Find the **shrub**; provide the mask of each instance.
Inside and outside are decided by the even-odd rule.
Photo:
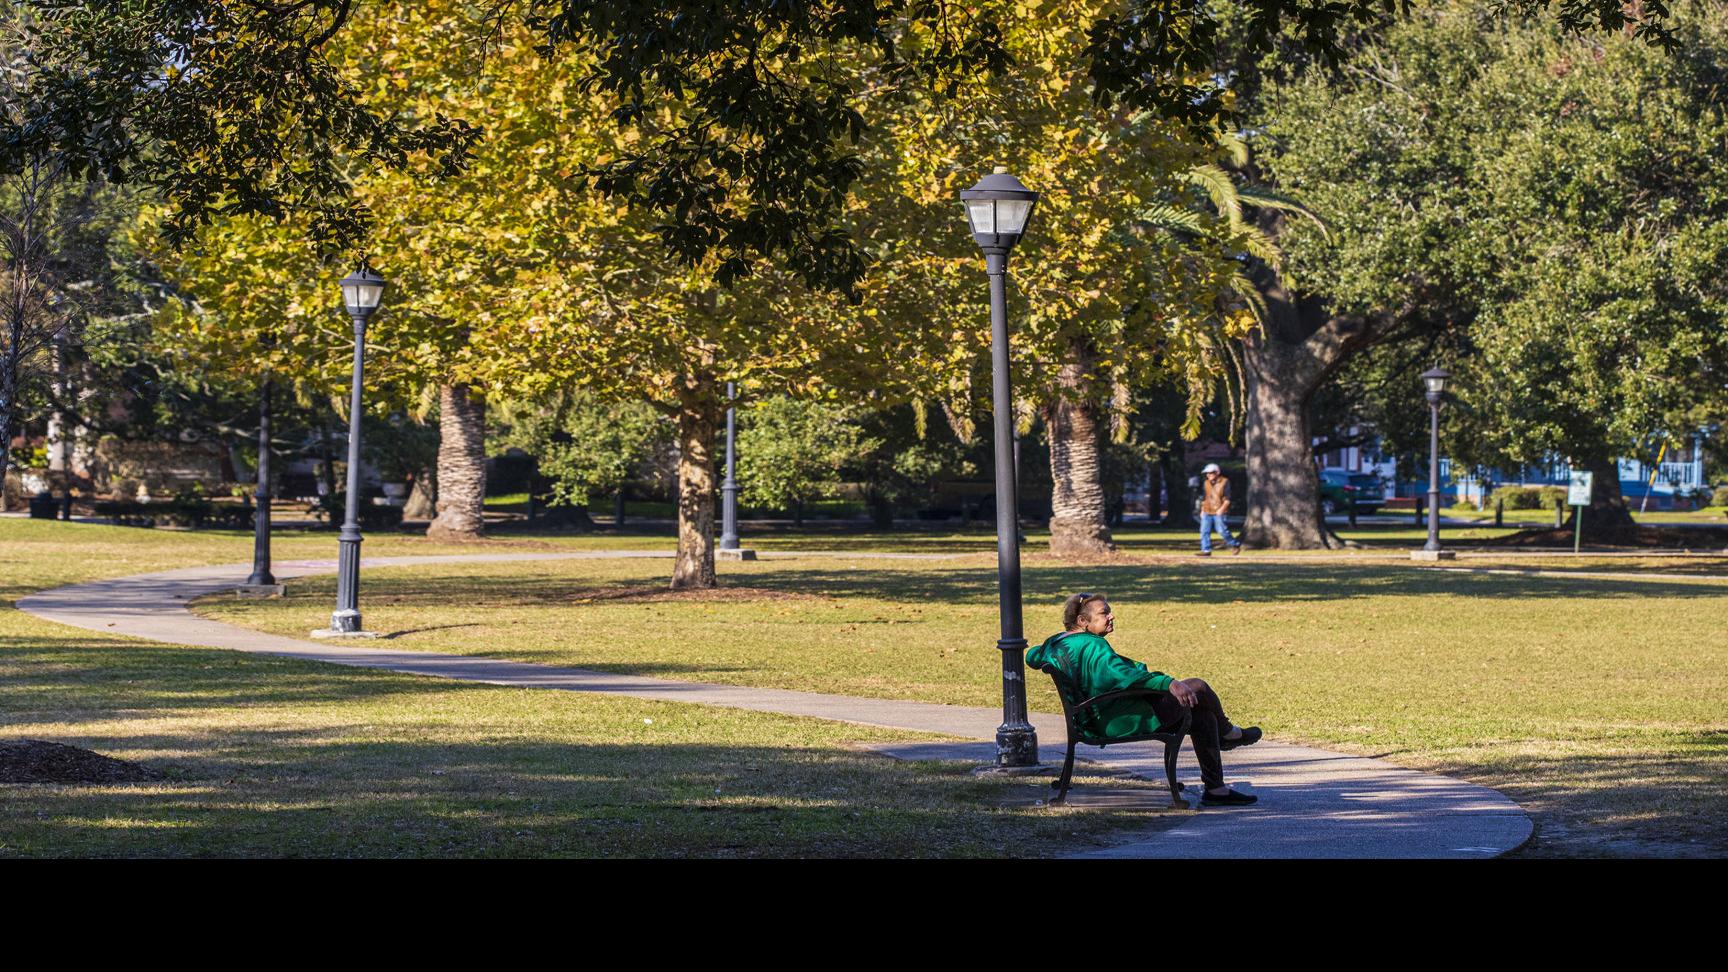
[[[1531,510],[1540,508],[1541,498],[1539,488],[1508,485],[1497,488],[1493,494],[1493,499],[1496,504],[1503,504],[1506,510]]]
[[[1728,485],[1724,485],[1716,488],[1710,498],[1709,505],[1713,507],[1728,507]]]

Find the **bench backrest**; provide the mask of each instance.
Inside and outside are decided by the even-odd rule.
[[[1096,713],[1088,710],[1076,712],[1076,707],[1088,698],[1080,689],[1078,660],[1066,647],[1067,633],[1057,637],[1046,653],[1047,664],[1038,667],[1051,676],[1066,713],[1083,736],[1096,736]]]

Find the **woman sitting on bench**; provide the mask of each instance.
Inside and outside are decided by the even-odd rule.
[[[1192,710],[1191,738],[1205,789],[1200,801],[1205,806],[1236,806],[1256,803],[1257,797],[1232,790],[1224,781],[1221,751],[1254,744],[1263,736],[1259,727],[1236,728],[1226,716],[1216,692],[1202,679],[1176,679],[1116,653],[1105,638],[1114,631],[1114,617],[1107,599],[1101,594],[1081,593],[1068,598],[1063,609],[1066,630],[1027,652],[1027,664],[1043,670],[1056,650],[1068,655],[1074,664],[1061,666],[1074,675],[1083,698],[1140,686],[1170,693],[1152,698],[1127,698],[1101,703],[1097,717],[1100,735],[1114,737],[1148,733],[1180,723],[1183,707]]]

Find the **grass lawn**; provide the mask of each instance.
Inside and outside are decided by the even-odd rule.
[[[1541,835],[1529,854],[1728,853],[1728,820],[1719,810],[1728,793],[1728,633],[1713,621],[1728,610],[1728,560],[1707,558],[1485,559],[1443,571],[1353,552],[1292,562],[1256,562],[1256,554],[1200,560],[1139,555],[1100,565],[1068,565],[1031,552],[1026,558],[1027,630],[1036,639],[1056,630],[1059,597],[1076,590],[1107,591],[1118,609],[1117,649],[1167,672],[1208,677],[1241,722],[1263,725],[1273,738],[1314,743],[1462,776],[1501,789],[1537,814]],[[996,701],[994,557],[981,554],[931,561],[822,557],[722,563],[723,595],[673,596],[659,591],[669,571],[665,562],[613,560],[379,569],[368,572],[361,589],[368,625],[393,635],[388,645],[709,681],[980,705]],[[291,597],[275,602],[205,601],[198,610],[210,616],[296,636],[326,621],[335,581],[319,577],[295,583]],[[1044,679],[1033,679],[1035,709],[1058,710]],[[961,535],[939,549],[964,548],[972,539]],[[1151,554],[1170,541],[1152,535]]]
[[[96,577],[249,558],[250,537],[0,519],[0,740],[40,739],[88,748],[158,770],[164,778],[152,783],[96,786],[0,784],[0,856],[425,856],[560,855],[607,856],[1024,856],[1095,845],[1114,830],[1179,822],[1179,817],[1123,810],[1077,812],[1024,806],[1047,791],[1044,780],[978,778],[958,764],[900,763],[850,748],[854,742],[921,737],[827,722],[696,706],[475,685],[110,637],[35,620],[10,606],[22,593]],[[276,549],[279,559],[332,556],[332,536],[287,534]],[[367,539],[368,554],[473,551],[472,547],[440,548],[412,537],[381,535]],[[485,545],[503,550],[572,544],[552,537]],[[1146,783],[1151,804],[1161,788]]]

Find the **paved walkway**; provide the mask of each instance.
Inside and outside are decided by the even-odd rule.
[[[681,681],[379,647],[377,643],[317,642],[272,635],[196,617],[184,608],[191,599],[233,588],[249,574],[249,565],[222,565],[138,575],[58,588],[21,598],[18,608],[37,617],[83,628],[165,642],[275,655],[343,665],[510,686],[589,692],[762,711],[940,734],[976,742],[895,744],[876,748],[898,758],[954,758],[990,761],[1000,710]],[[1268,741],[1225,757],[1232,782],[1263,797],[1253,808],[1185,813],[1180,824],[1138,837],[1089,857],[1167,858],[1305,857],[1491,857],[1516,848],[1531,835],[1531,821],[1514,803],[1494,790],[1365,758]],[[669,551],[586,551],[582,552],[367,558],[365,568],[430,564],[650,557],[670,557]],[[1161,759],[1144,745],[1106,750],[1084,748],[1084,756],[1110,769],[1161,781]],[[1045,760],[1060,757],[1065,732],[1059,715],[1034,714]],[[281,580],[335,571],[335,560],[282,562],[275,570]],[[1197,788],[1197,769],[1185,747],[1182,778]],[[1083,806],[1085,787],[1069,798]],[[840,554],[864,560],[869,554]]]

